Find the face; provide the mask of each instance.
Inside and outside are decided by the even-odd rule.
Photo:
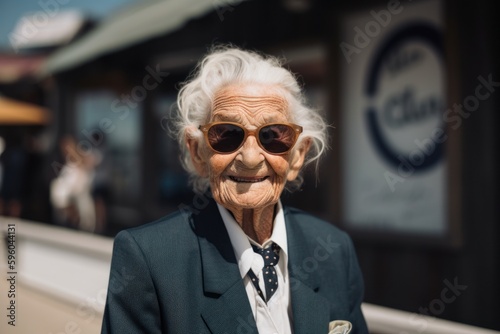
[[[266,207],[277,202],[287,181],[295,179],[302,165],[309,146],[309,140],[299,141],[291,151],[281,155],[269,154],[259,146],[255,137],[250,135],[238,150],[229,154],[216,153],[208,147],[204,140],[197,141],[188,137],[187,141],[194,164],[201,175],[209,177],[212,192],[215,200],[228,209],[253,209]],[[287,101],[276,88],[262,85],[232,85],[222,89],[215,95],[212,108],[212,114],[209,122],[235,122],[248,129],[255,129],[262,125],[272,123],[290,123]]]

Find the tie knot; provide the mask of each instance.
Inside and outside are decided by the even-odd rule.
[[[273,242],[273,243],[264,248],[262,248],[258,246],[252,244],[252,248],[253,248],[255,252],[261,255],[264,261],[264,266],[274,266],[278,263],[279,259],[279,254],[280,248],[277,244]]]

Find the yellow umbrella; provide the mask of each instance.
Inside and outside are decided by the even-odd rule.
[[[33,104],[22,102],[0,96],[0,125],[44,125],[48,123],[50,119],[50,114],[47,109]]]

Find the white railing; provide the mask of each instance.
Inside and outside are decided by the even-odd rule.
[[[371,333],[384,334],[494,334],[500,332],[467,325],[455,322],[449,321],[414,313],[407,312],[371,304],[365,303],[362,306],[363,313],[367,321]]]
[[[108,283],[113,239],[92,234],[44,224],[17,220],[0,216],[0,228],[2,234],[6,233],[8,226],[13,225],[15,229],[16,270],[19,284],[25,287],[47,295],[58,301],[77,306],[82,305],[93,307],[101,315],[103,312]],[[1,256],[0,267],[3,273],[7,272],[5,256]],[[5,247],[1,247],[0,254],[5,251]]]
[[[113,239],[96,235],[43,224],[18,220],[0,216],[0,232],[5,234],[10,223],[15,227],[17,262],[17,270],[20,284],[28,288],[42,293],[57,301],[71,304],[77,307],[92,307],[101,317],[103,312],[107,288]],[[363,303],[363,312],[370,328],[370,332],[378,334],[491,334],[500,332],[471,326],[414,313],[406,312],[370,304]],[[7,272],[7,261],[1,260],[0,267],[3,273]],[[5,246],[1,245],[0,256],[5,250]],[[5,255],[0,257],[5,260]]]

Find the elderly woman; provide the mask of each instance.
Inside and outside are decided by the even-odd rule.
[[[178,101],[177,135],[183,152],[182,161],[191,178],[191,183],[197,195],[191,206],[155,222],[119,233],[115,240],[109,286],[102,333],[305,333],[368,333],[360,307],[363,296],[363,282],[352,244],[348,236],[333,226],[301,211],[280,205],[280,196],[285,188],[298,188],[301,183],[301,170],[305,164],[317,161],[326,147],[326,125],[319,115],[305,105],[302,93],[296,79],[273,58],[232,48],[219,48],[204,58],[196,72],[180,91]]]

